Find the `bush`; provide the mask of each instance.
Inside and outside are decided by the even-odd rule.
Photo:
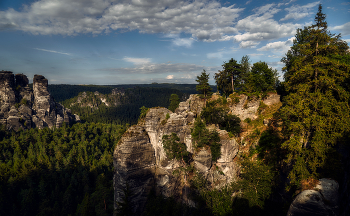
[[[240,123],[241,122],[240,118],[235,115],[230,114],[226,114],[228,115],[225,115],[223,120],[220,124],[220,129],[223,129],[229,132],[230,132],[235,135],[239,134],[241,132],[241,128]]]
[[[194,127],[191,134],[193,139],[194,140],[196,144],[196,148],[204,147],[206,146],[210,147],[212,156],[212,160],[215,161],[221,157],[221,146],[220,139],[219,135],[217,131],[209,131],[205,126],[205,122],[202,122],[200,118],[197,118],[195,122]]]
[[[213,102],[208,102],[206,107],[205,107],[201,113],[201,117],[204,118],[206,123],[211,124],[218,124],[220,129],[225,130],[232,133],[236,135],[240,133],[241,129],[240,122],[241,122],[240,118],[235,115],[229,114],[227,113],[228,111],[221,107],[216,107],[217,101],[211,101]]]
[[[145,108],[147,107],[143,106],[139,109],[141,110],[140,114],[139,119],[141,119],[145,118],[146,115],[149,109],[150,108]]]
[[[240,100],[240,97],[236,96],[234,95],[236,94],[231,94],[228,96],[232,99],[232,103],[234,104],[238,104]]]
[[[249,118],[247,118],[244,120],[244,122],[249,124],[253,121]]]
[[[162,139],[163,143],[163,146],[167,156],[170,159],[175,159],[179,160],[181,159],[187,163],[189,160],[189,152],[187,151],[187,147],[184,143],[180,143],[180,140],[176,133],[172,133],[171,135],[163,135]]]
[[[249,207],[257,206],[263,209],[264,207],[265,200],[268,199],[272,192],[272,186],[271,182],[273,182],[274,175],[275,173],[271,171],[270,167],[264,164],[259,161],[251,161],[247,159],[242,162],[242,171],[240,175],[241,179],[233,184],[233,188],[237,191],[242,191],[241,198],[247,199],[249,202]]]

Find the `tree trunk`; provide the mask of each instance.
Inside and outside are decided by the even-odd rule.
[[[233,76],[231,76],[232,90],[234,94],[234,87],[233,80]]]

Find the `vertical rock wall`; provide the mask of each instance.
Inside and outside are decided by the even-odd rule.
[[[187,196],[189,188],[189,180],[186,175],[174,175],[183,165],[180,161],[174,160],[169,160],[166,155],[162,143],[162,139],[163,135],[168,135],[172,133],[176,133],[182,142],[186,144],[187,150],[193,154],[194,159],[192,163],[196,170],[211,182],[213,187],[220,187],[234,180],[238,174],[239,168],[237,164],[233,161],[238,152],[239,146],[234,139],[230,139],[227,132],[214,128],[219,132],[222,146],[221,151],[222,155],[213,168],[210,151],[204,148],[198,151],[193,148],[191,133],[195,118],[201,111],[205,102],[195,95],[191,95],[189,99],[185,102],[181,102],[178,109],[173,113],[169,110],[165,108],[153,108],[149,110],[144,120],[139,122],[138,125],[129,128],[114,151],[114,164],[115,172],[114,179],[115,201],[115,208],[125,200],[126,187],[132,196],[130,200],[134,210],[133,215],[139,215],[143,211],[146,200],[151,187],[155,188],[157,193],[167,197],[177,197],[188,204],[195,205]],[[166,119],[167,113],[171,118]],[[219,170],[225,174],[222,175]]]
[[[29,82],[27,77],[23,74],[19,74],[13,75],[13,73],[9,71],[0,71],[0,124],[5,124],[9,130],[10,129],[19,130],[20,128],[25,129],[35,127],[41,128],[48,127],[52,128],[61,126],[63,122],[69,123],[75,121],[77,117],[71,114],[70,110],[64,108],[61,104],[56,103],[48,91],[48,80],[44,77],[40,75],[35,75],[33,81],[33,90],[28,86]]]

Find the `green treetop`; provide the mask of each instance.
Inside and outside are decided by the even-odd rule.
[[[178,95],[176,94],[171,94],[170,101],[169,110],[172,110],[170,111],[175,112],[175,110],[179,105],[180,101]]]
[[[203,68],[203,73],[202,71],[201,76],[197,76],[196,82],[198,82],[198,85],[196,86],[196,90],[202,94],[205,98],[209,95],[210,95],[212,89],[211,88],[208,82],[209,78],[209,73],[208,75],[204,69]]]
[[[254,63],[250,73],[248,75],[247,80],[245,85],[248,92],[264,92],[274,90],[275,88],[277,77],[277,70],[273,70],[273,69],[268,67],[267,63],[259,61],[259,62]]]
[[[215,74],[214,78],[217,84],[218,90],[222,91],[225,95],[229,95],[230,91],[234,92],[236,86],[242,83],[242,76],[241,78],[242,72],[241,66],[235,59],[231,58],[228,63],[224,62],[223,66],[223,70]]]
[[[349,63],[346,63],[349,55],[347,44],[340,39],[340,35],[335,36],[327,30],[326,16],[322,12],[321,4],[316,15],[314,25],[297,30],[296,38],[291,49],[282,60],[285,64],[283,70],[285,74],[285,87],[288,95],[284,98],[284,105],[280,111],[281,117],[283,121],[283,133],[286,140],[281,146],[288,151],[287,162],[294,166],[289,175],[292,184],[298,185],[301,180],[311,177],[315,178],[319,177],[318,169],[324,165],[328,153],[332,146],[347,132],[349,132],[350,112],[349,103],[350,95],[346,88],[346,80],[349,79]]]

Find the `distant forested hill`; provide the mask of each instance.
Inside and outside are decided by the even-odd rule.
[[[166,88],[173,89],[180,91],[186,94],[197,94],[196,88],[196,84],[183,84],[161,83],[154,83],[152,84],[136,84],[114,85],[71,85],[63,84],[53,85],[49,85],[48,88],[51,94],[57,102],[61,102],[68,99],[75,97],[81,92],[87,91],[92,92],[98,91],[98,92],[103,94],[107,94],[111,93],[111,90],[115,88],[122,88],[126,89],[138,87]],[[217,89],[216,86],[211,86],[215,93]]]
[[[68,99],[62,102],[65,107],[71,109],[72,113],[78,114],[83,121],[92,122],[123,124],[136,124],[140,114],[140,108],[144,106],[148,108],[153,107],[164,107],[168,108],[170,103],[170,96],[173,94],[177,94],[181,101],[187,99],[189,95],[178,90],[169,88],[141,87],[137,86],[129,89],[117,89],[121,92],[106,94],[88,91],[79,93],[78,96]],[[101,90],[106,90],[102,86]]]

